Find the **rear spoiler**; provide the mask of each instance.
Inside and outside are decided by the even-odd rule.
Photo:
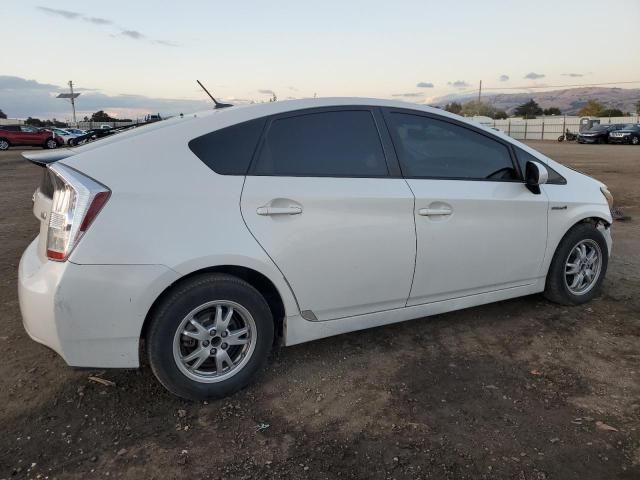
[[[67,148],[61,148],[43,152],[29,151],[22,152],[22,156],[34,164],[41,167],[45,167],[60,160],[67,158],[76,154],[76,152]]]

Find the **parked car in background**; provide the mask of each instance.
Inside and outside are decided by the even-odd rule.
[[[626,124],[621,128],[617,130],[610,132],[608,140],[611,143],[623,143],[635,145],[640,145],[640,124]]]
[[[0,125],[0,150],[6,150],[12,146],[40,146],[44,148],[53,149],[65,144],[64,138],[48,130],[26,125]]]
[[[600,144],[604,143],[608,143],[610,133],[624,127],[624,124],[597,124],[589,129],[580,132],[577,139],[578,143],[596,143]]]
[[[75,135],[83,135],[87,132],[86,131],[78,128],[68,127],[64,129],[65,130]]]
[[[584,304],[595,296],[604,278],[611,248],[612,196],[603,183],[557,163],[516,140],[464,118],[431,107],[377,99],[329,98],[283,101],[233,107],[158,122],[76,148],[44,153],[25,152],[25,158],[44,166],[41,184],[34,194],[33,213],[41,223],[40,234],[25,250],[19,266],[19,297],[24,326],[33,339],[51,347],[71,366],[101,368],[138,368],[141,343],[158,380],[173,393],[192,400],[226,396],[247,385],[265,363],[274,343],[292,345],[353,331],[537,293],[564,305]],[[395,332],[378,331],[384,337]]]
[[[48,127],[47,129],[53,132],[58,136],[63,139],[64,143],[68,145],[73,145],[73,141],[78,135],[71,132],[67,129],[60,128],[56,127]]]

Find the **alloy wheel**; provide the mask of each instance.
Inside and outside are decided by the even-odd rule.
[[[235,302],[223,300],[208,302],[191,311],[180,323],[174,336],[173,347],[174,361],[181,372],[190,379],[203,383],[213,383],[225,380],[238,373],[250,359],[256,346],[256,326],[255,321],[247,309]]]
[[[593,288],[599,278],[602,265],[602,253],[599,244],[591,239],[584,239],[576,244],[569,253],[565,263],[565,273],[564,278],[565,284],[570,293],[577,295],[583,295]]]

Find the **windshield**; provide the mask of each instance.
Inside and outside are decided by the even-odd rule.
[[[625,125],[624,125],[623,129],[627,130],[628,129],[633,129],[637,128],[637,125],[635,124],[627,124]]]

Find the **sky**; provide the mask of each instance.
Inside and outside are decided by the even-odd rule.
[[[266,101],[274,92],[279,99],[319,96],[356,96],[394,98],[425,104],[445,95],[474,91],[481,79],[487,92],[518,87],[640,81],[640,0],[516,1],[498,0],[466,1],[390,0],[254,1],[184,0],[177,2],[143,0],[73,1],[1,0],[3,55],[0,71],[0,107],[9,117],[71,118],[69,101],[54,98],[72,81],[81,94],[76,105],[81,115],[102,109],[122,118],[158,112],[164,115],[208,109],[210,102],[194,80],[200,79],[215,96],[230,102]],[[618,85],[638,89],[640,83]]]

